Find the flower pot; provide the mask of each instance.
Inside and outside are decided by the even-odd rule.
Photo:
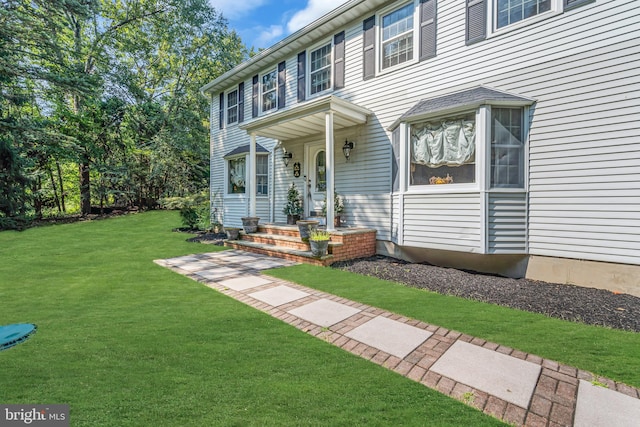
[[[300,220],[296,222],[298,226],[301,239],[304,242],[308,242],[312,230],[316,229],[319,224],[319,221],[309,220]]]
[[[301,218],[300,217],[299,215],[287,215],[287,224],[290,225],[296,225],[297,221]]]
[[[341,227],[341,217],[340,215],[336,215],[334,218],[334,227]]]
[[[225,231],[227,235],[228,240],[238,240],[239,236],[239,233],[240,229],[238,228],[225,228]]]
[[[313,256],[316,257],[323,257],[327,255],[329,241],[327,240],[309,240],[311,251]]]
[[[257,232],[258,224],[260,218],[258,217],[244,217],[240,219],[242,219],[243,227],[245,233],[253,233]]]

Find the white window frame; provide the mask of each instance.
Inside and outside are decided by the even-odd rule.
[[[240,198],[248,196],[248,187],[247,182],[249,170],[250,157],[248,153],[242,153],[234,156],[224,158],[225,164],[225,196],[233,198],[233,197]],[[245,192],[239,193],[234,193],[229,191],[230,185],[230,171],[229,162],[238,160],[243,158],[245,162]],[[261,198],[269,197],[270,187],[270,175],[271,171],[269,159],[269,153],[260,153],[256,153],[256,164],[258,158],[262,158],[266,159],[266,174],[259,174],[256,166],[256,182],[259,176],[263,176],[266,177],[266,186],[267,192],[264,194],[258,194],[258,188],[257,181],[255,187],[256,197]]]
[[[497,0],[487,0],[487,26],[490,30],[487,38],[493,37],[525,27],[550,18],[560,14],[563,12],[563,0],[551,0],[550,10],[542,13],[516,22],[505,26],[501,28],[497,28]]]
[[[267,71],[259,75],[259,110],[261,114],[269,113],[277,110],[278,84],[278,72],[276,67]],[[274,80],[275,82],[274,88],[268,91],[269,92],[264,92],[263,77],[273,73],[275,76]],[[264,109],[264,94],[273,92],[275,95],[275,99],[273,107],[269,109]]]
[[[229,197],[245,197],[247,193],[247,182],[246,184],[248,169],[248,164],[249,160],[247,154],[240,154],[238,155],[224,158],[225,164],[225,195]],[[241,193],[235,193],[230,191],[230,184],[231,186],[230,177],[230,161],[236,161],[244,158],[245,164],[245,191]]]
[[[443,115],[436,115],[415,122],[407,123],[405,140],[407,161],[406,179],[407,187],[407,193],[416,194],[451,193],[464,193],[479,192],[483,185],[484,181],[483,170],[485,170],[485,164],[486,160],[483,154],[486,150],[486,142],[484,136],[486,125],[483,120],[487,119],[482,107],[474,109],[470,108],[463,109]],[[476,137],[475,158],[475,175],[474,182],[470,183],[454,183],[438,185],[424,185],[411,184],[411,128],[413,125],[427,121],[435,121],[448,118],[463,116],[461,115],[475,114]]]
[[[225,106],[226,124],[228,125],[233,124],[238,122],[239,114],[239,91],[236,87],[235,89],[229,91],[225,93],[225,97],[226,107]],[[235,104],[231,105],[229,100],[229,96],[234,92],[236,93],[235,100]],[[231,111],[235,106],[235,120],[231,120]]]
[[[475,178],[475,183],[455,183],[439,185],[411,185],[411,126],[426,121],[433,121],[471,113],[474,109],[464,108],[443,115],[439,114],[407,123],[404,135],[400,135],[400,144],[404,144],[404,150],[400,149],[406,159],[400,159],[400,163],[407,165],[403,173],[406,184],[406,193],[415,194],[454,193],[476,193],[480,191],[509,193],[514,192],[519,193],[528,190],[528,169],[529,161],[528,157],[529,137],[530,106],[524,105],[513,105],[496,103],[491,105],[487,104],[475,108],[476,131]],[[523,119],[523,134],[521,163],[522,187],[508,187],[496,186],[492,187],[491,182],[492,169],[491,154],[491,108],[522,109]]]
[[[419,47],[420,9],[418,0],[393,5],[382,10],[376,14],[376,21],[379,25],[376,25],[376,53],[376,65],[377,75],[385,74],[418,62],[419,52]],[[383,39],[383,18],[393,12],[409,5],[413,5],[413,26],[412,30],[413,34],[412,49],[413,53],[411,59],[395,65],[383,68],[382,64],[384,56],[383,51],[384,42]]]
[[[261,153],[256,155],[256,184],[255,189],[256,193],[256,197],[269,197],[269,174],[270,170],[269,155],[268,153]],[[266,193],[262,194],[258,193],[258,177],[265,177],[266,181]],[[258,168],[258,159],[265,159],[266,172],[263,174],[259,173]]]
[[[329,38],[309,48],[306,53],[306,91],[308,99],[320,96],[333,90],[334,76],[334,61],[335,49],[332,38]],[[329,61],[330,83],[327,89],[312,94],[312,72],[311,68],[312,58],[312,53],[326,46],[329,45],[331,51]]]

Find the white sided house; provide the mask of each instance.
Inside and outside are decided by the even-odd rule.
[[[201,88],[211,102],[211,192],[215,218],[226,226],[241,226],[241,216],[259,216],[261,223],[286,223],[283,209],[289,185],[294,182],[303,194],[305,216],[321,215],[323,200],[327,200],[327,229],[333,229],[333,192],[344,197],[343,221],[348,227],[376,229],[377,252],[405,259],[513,276],[599,287],[640,295],[640,2],[634,0],[352,0],[248,60]],[[348,159],[342,148],[350,148]]]

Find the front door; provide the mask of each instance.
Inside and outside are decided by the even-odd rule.
[[[311,143],[305,146],[307,179],[307,188],[306,195],[305,212],[307,216],[315,215],[322,216],[322,209],[326,196],[326,152],[324,143]]]

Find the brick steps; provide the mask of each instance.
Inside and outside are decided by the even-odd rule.
[[[263,224],[258,226],[258,232],[249,234],[240,232],[240,240],[225,240],[225,246],[299,262],[323,266],[328,266],[334,262],[370,256],[376,254],[376,230],[370,229],[346,228],[332,231],[328,249],[328,255],[320,258],[313,256],[310,250],[309,244],[301,241],[297,226],[276,224]]]

